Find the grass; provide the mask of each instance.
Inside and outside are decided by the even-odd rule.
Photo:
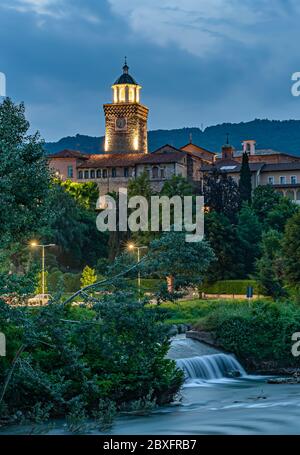
[[[224,305],[229,306],[236,306],[242,303],[242,301],[232,299],[222,300],[207,300],[196,299],[190,300],[181,301],[174,303],[169,302],[161,305],[161,308],[163,308],[167,311],[169,316],[166,323],[173,324],[198,324],[200,320],[207,316],[217,308]]]

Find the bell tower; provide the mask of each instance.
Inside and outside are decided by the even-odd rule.
[[[105,153],[148,153],[147,134],[147,122],[149,109],[140,103],[140,97],[141,87],[133,78],[129,73],[129,69],[125,56],[125,62],[123,68],[123,73],[112,86],[112,103],[104,104],[105,124],[106,122],[105,135]]]

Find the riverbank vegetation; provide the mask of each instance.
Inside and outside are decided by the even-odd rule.
[[[168,323],[173,324],[183,324],[188,325],[190,329],[209,334],[212,342],[216,347],[235,354],[244,366],[251,371],[262,371],[267,372],[278,371],[282,368],[300,368],[299,357],[292,356],[292,335],[300,330],[300,306],[298,302],[286,300],[276,302],[269,299],[259,299],[249,302],[245,300],[198,300],[174,303],[166,303],[162,305],[168,316]]]

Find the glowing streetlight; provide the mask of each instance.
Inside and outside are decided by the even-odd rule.
[[[46,245],[38,244],[38,242],[34,240],[30,242],[30,246],[33,248],[42,248],[42,291],[43,297],[45,294],[45,248],[57,246],[54,244],[48,244]]]
[[[137,258],[139,264],[141,257],[141,250],[149,248],[146,246],[138,246],[133,243],[128,243],[127,248],[130,252],[131,251],[137,250]],[[139,299],[140,301],[141,289],[141,274],[139,269],[138,272],[138,287]]]

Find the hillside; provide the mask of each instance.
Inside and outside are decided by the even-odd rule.
[[[189,142],[189,138],[192,133],[193,142],[212,151],[219,152],[223,143],[225,142],[226,134],[230,133],[230,143],[237,149],[241,149],[241,142],[246,139],[255,139],[257,142],[257,147],[261,149],[268,148],[297,155],[300,155],[300,120],[287,120],[283,121],[271,120],[256,120],[249,122],[243,122],[235,124],[231,123],[226,123],[208,127],[203,131],[198,128],[186,128],[170,130],[159,130],[149,131],[148,135],[149,145],[149,150],[152,151],[167,143],[179,148]],[[45,150],[49,153],[54,153],[66,148],[71,149],[79,150],[86,153],[103,153],[103,137],[93,137],[77,134],[76,136],[63,138],[57,142],[45,143]]]

